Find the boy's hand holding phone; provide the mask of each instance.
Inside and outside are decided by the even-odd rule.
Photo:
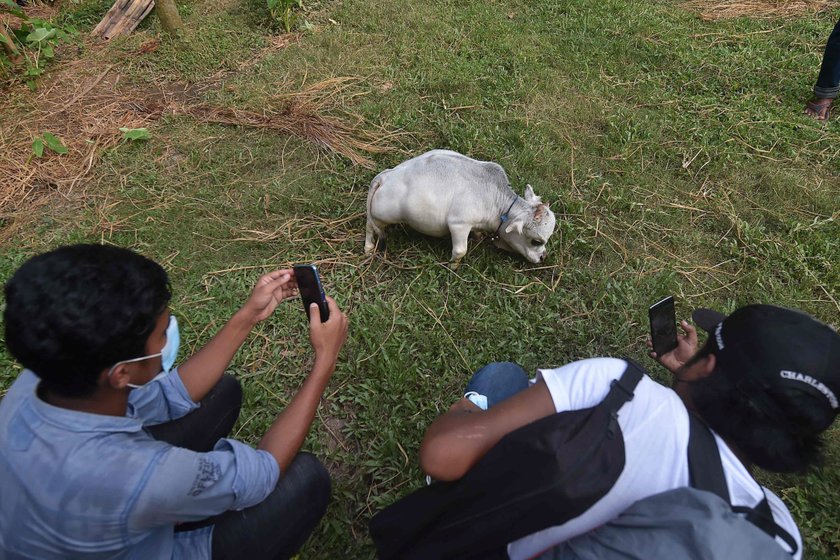
[[[339,352],[347,338],[348,328],[348,318],[337,306],[336,302],[332,298],[327,296],[326,300],[329,308],[329,319],[325,322],[321,322],[320,310],[317,304],[313,303],[309,307],[310,330],[310,339],[315,353],[316,361],[323,359],[334,363],[337,359]]]
[[[311,304],[316,303],[320,311],[320,322],[326,322],[329,318],[329,309],[324,291],[317,268],[314,264],[307,264],[305,265],[294,265],[293,269],[296,280],[296,284],[300,293],[305,312],[308,316]]]
[[[332,298],[325,296],[316,265],[295,265],[293,269],[298,290],[310,323],[310,338],[316,357],[316,362],[320,360],[327,360],[331,368],[335,364],[340,350],[346,340],[348,328],[348,320]]]
[[[255,324],[262,321],[271,315],[279,303],[297,295],[297,284],[292,269],[287,269],[271,271],[259,279],[250,296],[242,308],[242,312]]]
[[[677,347],[671,351],[659,356],[653,351],[650,352],[650,356],[655,359],[662,365],[670,371],[674,373],[688,361],[697,352],[698,342],[696,328],[686,321],[681,319],[680,326],[685,334],[677,334]],[[652,349],[652,341],[648,338],[647,346]]]
[[[676,328],[676,321],[674,300],[673,296],[668,296],[649,307],[650,331],[651,335],[647,342],[647,346],[652,349],[650,356],[658,361],[665,367],[674,373],[688,361],[697,352],[697,336],[696,329],[684,320],[680,322],[684,335],[678,335]]]
[[[681,334],[677,335],[677,347],[670,351],[660,356],[655,352],[651,351],[649,356],[661,364],[669,371],[674,373],[688,362],[697,352],[697,329],[686,320],[681,320],[680,326],[685,334]],[[649,338],[647,344],[648,348],[653,348],[653,344]]]

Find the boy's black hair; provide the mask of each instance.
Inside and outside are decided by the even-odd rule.
[[[113,246],[80,244],[62,247],[31,258],[19,268],[5,286],[6,306],[4,314],[6,344],[11,354],[25,367],[40,377],[45,388],[58,395],[68,397],[85,397],[95,392],[98,379],[102,371],[120,361],[144,356],[147,341],[171,297],[168,276],[160,265],[130,250]]]
[[[742,452],[745,458],[761,468],[776,472],[804,472],[821,462],[823,442],[820,432],[830,423],[834,416],[814,395],[785,387],[767,387],[764,393],[785,412],[784,421],[770,417],[753,404],[738,388],[738,372],[723,371],[717,364],[714,371],[707,377],[688,383],[691,399],[696,411],[715,432]],[[710,336],[706,344],[684,367],[689,367],[701,359],[713,353],[716,347]]]

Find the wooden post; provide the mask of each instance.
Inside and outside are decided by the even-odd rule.
[[[183,24],[178,12],[177,7],[174,0],[155,0],[155,9],[165,32],[170,35],[175,35],[177,31],[183,28]]]

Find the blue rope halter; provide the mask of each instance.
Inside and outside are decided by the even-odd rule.
[[[491,237],[492,241],[499,238],[499,232],[501,228],[509,219],[509,213],[516,201],[517,201],[520,196],[516,195],[508,208],[500,217],[500,223]]]

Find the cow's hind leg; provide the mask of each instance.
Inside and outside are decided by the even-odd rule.
[[[376,245],[375,240],[375,231],[372,224],[370,219],[368,219],[366,225],[366,235],[365,239],[364,252],[368,253],[374,250]]]
[[[366,225],[366,234],[364,250],[365,253],[369,253],[375,250],[384,251],[386,246],[385,241],[385,226],[376,224],[369,218]]]
[[[373,217],[372,208],[373,197],[382,185],[381,177],[385,174],[383,173],[374,178],[369,189],[367,198],[366,213],[367,218],[366,227],[366,234],[364,252],[369,253],[379,247],[380,250],[385,250],[385,245],[384,239],[385,235],[385,224],[380,225],[376,223]]]
[[[469,234],[471,229],[469,226],[454,225],[450,225],[449,228],[452,241],[452,252],[450,261],[452,268],[457,268],[459,265],[461,260],[467,251]]]

